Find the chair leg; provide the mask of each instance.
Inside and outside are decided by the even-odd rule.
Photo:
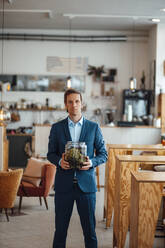
[[[47,210],[48,210],[48,205],[46,197],[42,197],[44,198],[45,205]]]
[[[100,190],[100,182],[99,171],[99,167],[97,165],[96,169],[97,183],[97,188],[99,192]]]
[[[14,208],[11,208],[11,214],[14,215]]]
[[[165,196],[163,196],[163,219],[165,219]]]
[[[40,206],[42,206],[42,198],[40,197],[39,196]]]
[[[22,200],[23,196],[20,196],[19,203],[19,207],[18,212],[20,213],[21,212]]]
[[[5,213],[8,223],[9,221],[9,216],[8,215],[7,208],[5,208]]]

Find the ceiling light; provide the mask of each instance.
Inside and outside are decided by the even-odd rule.
[[[165,8],[161,8],[163,9],[160,9],[160,11],[164,11],[165,13]]]
[[[160,21],[160,19],[156,18],[152,18],[151,21],[157,23],[161,22]]]
[[[19,13],[40,13],[38,14],[42,13],[40,14],[44,13],[48,13],[48,14],[53,11],[49,10],[50,9],[41,10],[43,9],[3,9],[5,10],[0,9],[0,13],[1,12],[7,13],[5,12],[12,13],[16,13],[14,12]]]

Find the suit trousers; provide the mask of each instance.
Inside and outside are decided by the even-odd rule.
[[[79,214],[81,224],[83,231],[85,246],[85,248],[97,248],[97,239],[95,229],[95,213],[96,197],[96,193],[85,193],[81,191],[78,185],[79,184],[73,184],[73,188],[72,191],[64,193],[55,193],[55,231],[53,244],[53,248],[65,248],[66,246],[67,231],[72,213],[74,202],[76,202],[78,214]]]

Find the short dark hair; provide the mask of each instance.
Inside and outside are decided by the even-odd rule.
[[[71,94],[79,94],[80,96],[81,101],[82,101],[82,97],[81,93],[77,90],[71,88],[67,90],[66,89],[64,96],[64,101],[65,105],[67,101],[67,96],[69,96]]]

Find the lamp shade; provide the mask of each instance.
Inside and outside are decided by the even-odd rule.
[[[67,88],[71,88],[71,80],[72,80],[71,76],[68,76],[67,79]]]
[[[132,77],[131,77],[129,82],[129,86],[130,90],[134,91],[135,89],[136,91],[136,78]]]
[[[2,106],[0,108],[0,125],[5,123],[6,124],[10,122],[11,120],[11,115],[9,110]]]

